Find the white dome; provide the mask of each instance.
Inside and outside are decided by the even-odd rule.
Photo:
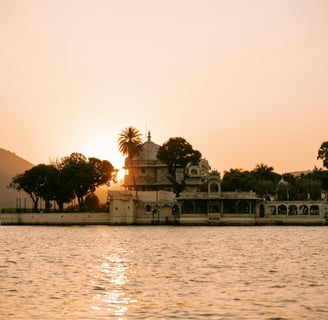
[[[151,141],[151,136],[149,131],[148,136],[148,140],[143,144],[142,144],[140,153],[133,158],[136,160],[157,160],[157,155],[160,145],[157,144]]]

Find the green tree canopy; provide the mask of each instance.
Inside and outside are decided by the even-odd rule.
[[[167,165],[168,175],[168,180],[172,183],[174,192],[177,198],[185,188],[185,183],[188,176],[187,169],[187,164],[198,164],[201,158],[201,154],[198,150],[194,150],[191,144],[187,142],[184,138],[180,137],[174,137],[176,138],[171,138],[167,141],[159,148],[157,156],[158,159]],[[178,178],[178,170],[182,170],[182,176]]]

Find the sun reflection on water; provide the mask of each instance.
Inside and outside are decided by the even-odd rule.
[[[128,308],[129,304],[137,302],[136,300],[128,297],[124,286],[127,284],[127,262],[117,254],[111,254],[106,257],[104,262],[99,267],[99,274],[93,285],[93,290],[97,291],[93,298],[96,304],[91,308],[94,310],[116,316],[118,320],[123,320]]]

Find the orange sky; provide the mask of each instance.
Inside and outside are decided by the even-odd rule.
[[[316,160],[317,152],[322,142],[328,139],[328,0],[230,0],[137,0],[0,0],[0,97],[1,123],[0,147],[12,151],[35,164],[42,163],[77,152],[111,161],[118,168],[124,164],[117,150],[117,134],[127,126],[133,125],[143,133],[151,129],[153,142],[161,144],[171,137],[182,136],[208,159],[212,167],[222,172],[231,168],[253,169],[258,163],[268,164],[280,173],[321,167],[322,163]]]

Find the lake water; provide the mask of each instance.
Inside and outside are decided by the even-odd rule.
[[[237,227],[121,226],[49,227],[41,226],[0,226],[0,319],[237,319],[266,319],[328,319],[328,227]]]

